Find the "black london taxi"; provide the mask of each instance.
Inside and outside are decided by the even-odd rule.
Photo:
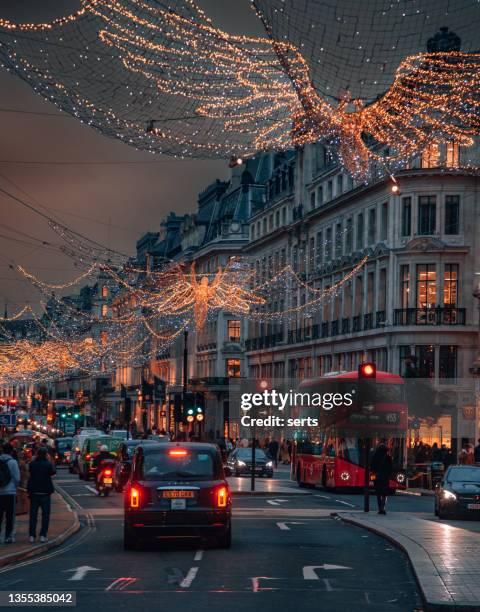
[[[125,488],[124,503],[124,546],[126,550],[136,549],[145,543],[164,538],[169,539],[204,538],[215,537],[220,547],[228,549],[231,545],[232,530],[231,523],[231,494],[226,480],[219,449],[215,444],[185,442],[170,444],[152,444],[138,447],[135,451],[130,478]]]

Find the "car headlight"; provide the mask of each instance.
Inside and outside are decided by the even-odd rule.
[[[273,467],[273,463],[274,462],[270,461],[266,463],[266,467],[270,467],[269,468]]]
[[[443,491],[443,496],[445,499],[452,500],[456,500],[457,498],[456,494],[450,491],[446,490]]]
[[[244,461],[239,460],[238,459],[237,464],[239,467],[243,467],[247,465],[246,464]]]

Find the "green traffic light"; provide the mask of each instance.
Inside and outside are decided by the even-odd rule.
[[[193,415],[193,409],[188,409],[187,414],[189,415]]]
[[[77,413],[76,413],[72,416],[74,416],[74,419],[78,419],[80,415]]]
[[[203,411],[204,410],[200,407],[198,407],[196,408],[197,412],[198,413],[202,413]]]
[[[62,419],[65,419],[66,418],[66,414],[64,413],[62,413],[61,416]]]

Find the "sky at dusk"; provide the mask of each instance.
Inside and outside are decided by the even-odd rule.
[[[57,117],[7,112],[12,110],[56,113],[55,106],[45,101],[20,79],[0,69],[0,187],[43,209],[47,214],[103,244],[130,254],[134,253],[136,240],[146,231],[157,231],[161,220],[170,211],[181,213],[195,211],[197,194],[216,178],[227,178],[229,173],[226,162],[203,160],[182,161],[141,152],[103,136],[64,113]],[[27,302],[38,303],[40,295],[10,267],[14,261],[49,282],[63,282],[77,275],[71,260],[33,238],[57,245],[63,243],[44,220],[0,193],[0,313],[7,301],[10,315]],[[251,9],[249,0],[204,0],[200,3],[218,26],[235,33],[262,34],[261,25]],[[80,6],[75,0],[1,0],[0,16],[15,21],[43,21],[71,13]],[[104,162],[100,164],[72,164],[18,163],[17,162]]]

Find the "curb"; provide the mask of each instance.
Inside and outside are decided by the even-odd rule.
[[[385,539],[405,554],[416,580],[424,605],[424,612],[480,612],[480,602],[469,604],[457,604],[447,590],[437,570],[425,550],[416,543],[409,541],[401,536],[396,537],[372,525],[367,525],[350,517],[338,512],[332,512],[331,516],[344,522],[361,528],[371,532]],[[437,600],[428,599],[427,587],[431,587],[433,582],[442,586],[445,590],[445,599],[441,601]],[[423,558],[417,560],[417,567],[411,557],[416,553],[412,550],[413,546],[417,546],[419,550],[417,554],[421,555]],[[429,573],[424,580],[428,583],[423,585],[418,568],[421,565],[424,571]],[[405,544],[400,541],[401,537],[405,540]]]
[[[77,512],[68,503],[65,498],[62,491],[58,488],[56,488],[56,492],[58,492],[61,497],[63,502],[71,511],[74,517],[74,522],[66,529],[54,539],[43,544],[31,546],[32,547],[11,554],[0,557],[0,567],[4,567],[13,563],[38,556],[51,549],[59,546],[67,540],[71,536],[80,530],[81,526]]]

